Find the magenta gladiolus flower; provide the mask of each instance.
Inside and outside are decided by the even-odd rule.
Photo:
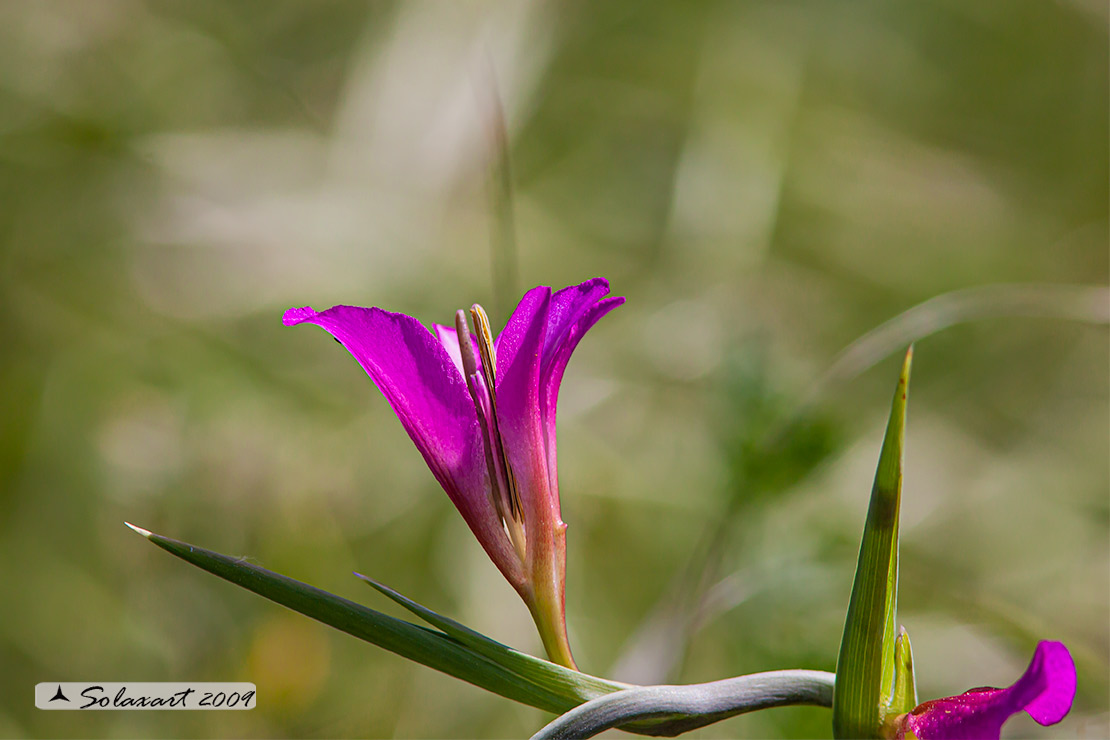
[[[454,327],[433,324],[434,334],[412,317],[375,308],[336,306],[320,313],[308,307],[289,309],[282,318],[286,326],[312,322],[330,332],[357,360],[384,395],[432,471],[493,562],[525,601],[536,623],[548,655],[554,661],[574,668],[566,633],[564,597],[566,525],[561,520],[556,467],[556,407],[562,374],[578,341],[603,316],[625,300],[608,296],[608,281],[598,278],[556,291],[541,285],[526,293],[495,342],[485,312],[476,304],[469,311],[478,333],[471,335],[465,311],[457,311]]]
[[[1024,710],[1040,725],[1050,725],[1061,721],[1071,709],[1076,690],[1077,680],[1075,665],[1066,646],[1060,642],[1042,641],[1038,645],[1031,663],[1019,680],[1008,688],[977,688],[957,696],[925,702],[907,714],[899,715],[890,726],[890,736],[898,739],[915,738],[922,740],[998,740],[1003,725],[1011,716]]]

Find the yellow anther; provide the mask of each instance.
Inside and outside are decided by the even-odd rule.
[[[489,319],[483,308],[475,303],[470,309],[470,313],[475,325],[477,340],[482,360],[483,370],[487,387],[489,391],[491,398],[495,398],[496,361],[496,353]]]

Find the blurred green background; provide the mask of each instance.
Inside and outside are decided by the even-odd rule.
[[[912,336],[939,330],[918,342],[909,418],[900,619],[913,637],[922,700],[1015,680],[1040,637],[1065,640],[1079,664],[1079,697],[1064,724],[1045,731],[1024,715],[1007,725],[1006,736],[1105,737],[1110,733],[1110,474],[1108,470],[1108,6],[1101,0],[986,2],[413,3],[72,1],[0,4],[0,737],[526,737],[549,718],[313,623],[172,558],[123,528],[124,520],[274,569],[396,614],[349,573],[356,568],[437,610],[526,651],[540,649],[526,611],[472,538],[385,403],[352,359],[320,330],[281,327],[287,306],[378,305],[442,323],[474,300],[496,307],[490,243],[505,223],[488,196],[494,100],[501,99],[509,132],[519,279],[512,291],[606,276],[629,302],[590,332],[569,368],[560,397],[560,474],[569,550],[568,609],[572,640],[583,671],[633,680],[692,682],[775,668],[833,669],[873,472],[901,352]],[[254,712],[41,712],[32,707],[32,684],[49,680],[256,681],[260,700]],[[829,711],[797,707],[731,719],[694,737],[828,737]],[[834,364],[844,347],[919,303],[960,289],[972,292],[938,299]]]

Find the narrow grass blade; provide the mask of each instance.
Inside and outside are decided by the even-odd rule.
[[[543,686],[538,679],[542,671],[523,675],[481,653],[448,634],[409,623],[244,561],[153,533],[128,524],[131,528],[164,550],[200,568],[309,617],[402,656],[518,702],[556,713],[562,713],[590,698],[603,695],[602,682],[575,684],[572,692],[570,681]],[[585,690],[586,684],[596,689],[593,694]],[[609,691],[620,690],[623,685],[614,685]]]
[[[833,708],[833,732],[837,738],[860,738],[877,737],[883,713],[893,690],[896,633],[894,629],[897,597],[898,565],[898,527],[902,481],[905,416],[913,347],[906,354],[894,398],[875,478],[838,660]]]

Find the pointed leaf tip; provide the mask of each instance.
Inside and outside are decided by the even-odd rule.
[[[907,386],[912,366],[912,362],[914,353],[914,345],[910,344],[907,349],[904,359],[900,376],[900,381],[903,386]]]
[[[143,528],[137,526],[125,521],[124,524],[132,530],[145,538],[150,539],[153,533],[150,531]]]
[[[909,638],[905,628],[900,626],[895,644],[894,657],[894,687],[887,712],[888,716],[902,714],[911,711],[918,705],[911,646]]]

